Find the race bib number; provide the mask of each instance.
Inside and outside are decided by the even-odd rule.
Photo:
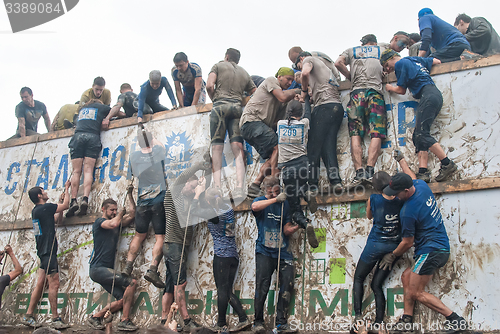
[[[353,48],[353,57],[356,59],[367,59],[369,58],[380,59],[380,55],[381,55],[379,46],[359,46]]]
[[[97,112],[98,112],[97,108],[82,108],[80,111],[79,116],[79,120],[96,120],[97,118]]]
[[[304,144],[304,124],[299,124],[287,125],[279,124],[279,144],[294,144],[299,145]]]
[[[40,225],[40,221],[38,219],[34,219],[32,220],[34,231],[34,235],[37,236],[41,236],[42,234],[41,226]]]
[[[269,248],[279,248],[279,244],[280,238],[279,236],[280,232],[279,230],[273,230],[269,231],[265,231],[265,246]]]

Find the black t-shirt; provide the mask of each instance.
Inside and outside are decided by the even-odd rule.
[[[124,110],[127,117],[132,117],[135,112],[136,114],[138,106],[137,96],[138,95],[131,91],[129,91],[127,92],[119,95],[118,100],[118,102],[121,102]]]
[[[28,130],[32,130],[36,132],[37,128],[38,122],[41,116],[46,115],[47,111],[45,104],[39,101],[34,100],[34,108],[28,106],[22,102],[17,105],[15,110],[15,114],[17,118],[25,118],[25,128]]]
[[[93,225],[93,229],[94,249],[92,258],[90,263],[90,267],[104,267],[114,269],[115,257],[119,235],[120,230],[119,226],[113,229],[105,229],[100,225],[107,219],[103,218],[97,218]]]
[[[104,119],[109,113],[111,109],[110,107],[99,103],[93,103],[81,109],[78,116],[78,120],[75,131],[76,132],[94,133],[95,134],[100,135],[101,128],[101,124]]]
[[[1,307],[1,302],[3,293],[5,289],[10,283],[10,276],[8,275],[2,275],[4,276],[0,276],[0,309]]]
[[[52,252],[53,255],[57,254],[58,244],[55,238],[55,222],[54,215],[57,209],[58,204],[49,203],[36,205],[32,212],[32,219],[38,256],[50,255],[52,245],[54,245]]]

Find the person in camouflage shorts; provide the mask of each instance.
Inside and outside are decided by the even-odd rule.
[[[377,45],[376,36],[369,34],[362,37],[360,46],[347,49],[340,55],[335,64],[338,70],[351,81],[351,88],[350,99],[347,108],[349,135],[351,139],[351,153],[356,175],[352,181],[351,186],[359,185],[364,180],[371,181],[374,173],[374,167],[381,151],[381,143],[386,137],[387,118],[384,99],[382,92],[382,66],[377,62],[386,46]],[[362,142],[366,134],[370,135],[366,168],[363,168],[362,159],[363,155]]]

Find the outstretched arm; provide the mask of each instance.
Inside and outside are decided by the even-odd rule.
[[[132,194],[134,187],[131,183],[127,188],[128,208],[127,212],[123,217],[122,222],[123,226],[127,226],[134,222],[135,218],[136,204],[135,202]]]
[[[215,72],[211,72],[208,77],[206,88],[208,94],[210,98],[211,99],[213,100],[215,89],[215,85],[217,77],[217,75]]]
[[[16,257],[10,245],[5,246],[5,252],[9,255],[14,265],[14,270],[6,274],[10,276],[10,281],[12,281],[17,277],[23,273],[23,269]]]
[[[345,57],[341,55],[336,61],[335,63],[335,67],[347,78],[345,79],[351,80],[351,75],[349,69],[348,69],[345,61]]]
[[[403,173],[405,173],[409,175],[413,180],[416,180],[416,175],[412,172],[407,163],[401,151],[397,150],[395,150],[394,153],[394,157],[399,164],[403,171]]]

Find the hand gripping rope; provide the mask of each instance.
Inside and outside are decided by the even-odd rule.
[[[284,203],[286,202],[282,202],[281,205],[280,229],[279,237],[278,249],[278,256],[277,269],[276,280],[274,300],[274,309],[275,313],[274,320],[274,326],[273,333],[277,333],[276,321],[277,313],[277,304],[279,296],[279,289],[278,291],[279,284],[280,262],[281,258],[282,238],[283,225],[284,207]],[[283,191],[284,191],[282,174],[280,172],[280,186]]]

